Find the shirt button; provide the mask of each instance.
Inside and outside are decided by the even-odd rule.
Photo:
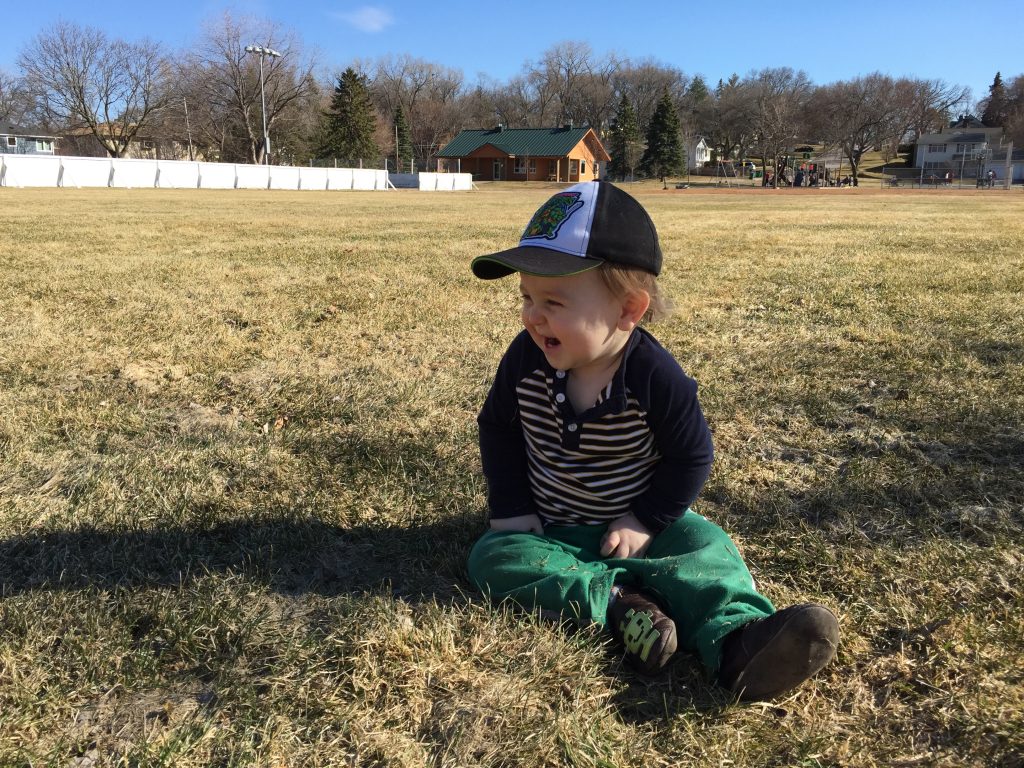
[[[571,424],[568,424],[567,428],[569,432],[575,432],[577,429],[577,424],[573,423],[569,423]]]
[[[561,370],[557,370],[555,374],[557,378],[561,379],[565,378],[566,374],[565,371]]]
[[[557,393],[555,397],[556,402],[560,404],[564,402],[566,398],[565,394],[561,393]]]

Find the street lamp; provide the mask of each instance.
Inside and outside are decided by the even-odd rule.
[[[189,152],[189,160],[192,161],[195,159],[191,134],[187,105],[187,100],[184,96],[182,97],[184,108],[184,113],[188,138]]]
[[[265,57],[269,56],[273,58],[280,57],[280,53],[268,47],[257,45],[250,45],[245,48],[245,52],[259,55],[260,69],[260,80],[263,130],[264,137],[265,159],[265,164],[269,165],[270,147],[269,136],[267,127],[264,82],[264,75],[263,62]]]

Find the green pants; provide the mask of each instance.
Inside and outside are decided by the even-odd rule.
[[[682,517],[654,538],[643,558],[602,558],[599,549],[608,525],[547,526],[544,534],[488,530],[475,544],[469,556],[469,576],[478,588],[496,601],[509,598],[530,610],[550,610],[583,623],[606,624],[606,609],[613,584],[638,586],[660,597],[676,625],[680,648],[697,653],[711,673],[718,669],[721,640],[733,630],[750,621],[775,613],[771,603],[757,592],[751,576],[733,542],[720,527],[689,510]]]

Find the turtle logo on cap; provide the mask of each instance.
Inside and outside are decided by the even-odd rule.
[[[536,212],[526,228],[521,240],[541,238],[548,240],[555,240],[561,227],[570,217],[573,213],[584,206],[580,192],[563,192],[553,196]]]

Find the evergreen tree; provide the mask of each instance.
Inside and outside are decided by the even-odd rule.
[[[334,158],[348,161],[365,160],[375,164],[382,153],[375,140],[376,122],[375,112],[366,83],[366,77],[349,67],[340,76],[332,98],[330,109],[324,116],[321,139],[316,155],[322,159]]]
[[[711,95],[706,83],[701,75],[695,75],[685,92],[685,97],[688,103],[693,106],[697,106]]]
[[[410,164],[413,157],[413,147],[410,127],[406,119],[403,107],[400,104],[395,112],[393,130],[396,139],[395,156],[399,172],[409,172]]]
[[[683,113],[680,118],[688,142],[694,140],[694,136],[710,136],[714,122],[715,110],[715,98],[702,76],[695,75],[683,95],[683,101],[682,105]]]
[[[981,119],[983,124],[988,127],[1004,127],[1008,114],[1008,105],[1005,88],[1002,81],[1001,73],[997,72],[993,82],[989,89],[989,95]]]
[[[635,111],[623,92],[610,129],[609,153],[611,157],[609,172],[612,176],[621,180],[633,176],[643,149],[642,137]]]
[[[659,101],[651,121],[647,136],[647,148],[641,161],[641,167],[649,176],[656,176],[664,183],[666,176],[682,174],[685,167],[685,158],[681,139],[680,122],[674,105],[667,90]]]

